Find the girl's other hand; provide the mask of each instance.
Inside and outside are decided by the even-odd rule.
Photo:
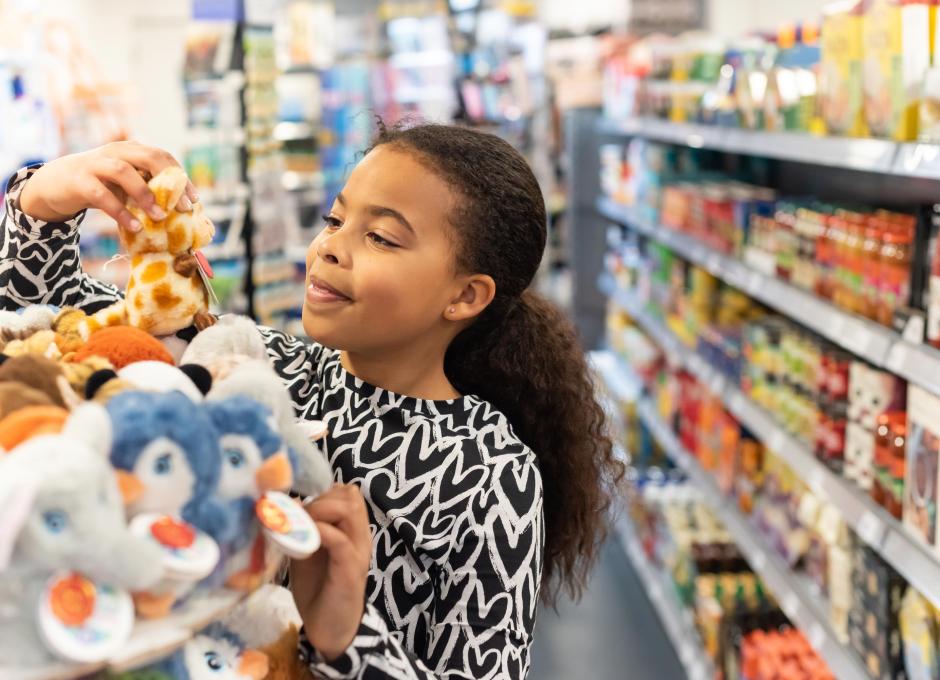
[[[167,215],[156,203],[146,181],[167,167],[180,165],[167,151],[133,142],[114,142],[90,151],[64,156],[46,164],[33,174],[26,183],[20,196],[20,209],[28,216],[50,222],[59,222],[69,219],[83,209],[92,208],[100,209],[117,221],[121,228],[138,232],[142,226],[125,207],[127,196],[131,197],[153,220],[163,220]],[[188,212],[198,197],[190,181],[177,206],[177,210]]]
[[[307,506],[308,513],[314,520],[321,534],[322,544],[320,550],[307,560],[292,561],[290,575],[291,589],[303,621],[305,633],[309,641],[325,659],[332,661],[341,655],[353,642],[364,612],[366,586],[372,551],[372,542],[367,509],[360,488],[352,485],[336,485]]]

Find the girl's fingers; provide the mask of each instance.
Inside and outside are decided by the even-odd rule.
[[[95,163],[95,175],[106,183],[113,184],[121,188],[126,195],[130,197],[153,219],[158,221],[167,218],[167,213],[155,203],[155,198],[148,185],[134,167],[126,161],[111,157],[101,157]]]
[[[137,232],[143,227],[140,223],[125,207],[124,202],[119,199],[99,180],[95,179],[89,182],[83,193],[89,206],[101,210],[117,221],[122,228],[132,232]]]
[[[181,167],[176,158],[169,153],[161,149],[147,146],[132,142],[118,142],[105,147],[106,156],[122,160],[130,164],[135,168],[144,172],[146,176],[152,177],[168,167]],[[176,209],[183,212],[188,212],[192,210],[192,205],[198,198],[192,183],[188,181],[185,192],[177,204]]]
[[[363,560],[363,555],[357,549],[352,540],[340,529],[330,524],[317,522],[317,527],[320,533],[321,541],[321,549],[325,549],[331,562],[340,567],[340,571],[345,573],[347,567],[354,567],[368,571],[368,555]]]

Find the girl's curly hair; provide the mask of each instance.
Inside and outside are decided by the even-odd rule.
[[[515,432],[536,454],[543,480],[546,539],[541,593],[543,601],[554,603],[561,589],[579,597],[608,530],[608,510],[625,469],[614,455],[602,410],[596,400],[592,376],[574,327],[563,313],[528,288],[544,255],[547,223],[544,199],[536,179],[524,158],[502,138],[461,127],[430,124],[386,128],[382,123],[371,148],[386,145],[410,154],[447,182],[459,201],[449,219],[455,232],[456,265],[461,272],[490,274],[496,282],[496,297],[479,318],[452,341],[445,358],[446,375],[461,393],[477,395],[493,404],[507,416]]]

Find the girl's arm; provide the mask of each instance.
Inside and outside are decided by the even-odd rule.
[[[530,649],[541,576],[544,533],[541,478],[533,458],[514,458],[495,463],[490,477],[472,499],[466,499],[454,525],[450,549],[432,567],[436,598],[428,604],[430,623],[425,640],[402,640],[402,635],[391,630],[377,608],[368,603],[352,643],[338,658],[326,662],[308,641],[309,631],[302,638],[302,650],[315,676],[333,679],[382,678],[417,680],[455,679],[520,680],[527,676],[530,663]]]
[[[93,279],[82,271],[79,250],[79,227],[85,213],[84,209],[67,220],[49,222],[28,216],[20,208],[20,195],[27,181],[39,168],[30,167],[19,170],[9,181],[0,230],[0,307],[10,311],[29,304],[46,304],[77,307],[88,313],[93,313],[109,305],[122,296],[115,287]]]

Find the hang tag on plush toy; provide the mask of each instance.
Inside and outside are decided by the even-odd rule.
[[[306,559],[320,547],[321,538],[317,527],[304,508],[287,494],[275,491],[268,491],[255,504],[256,513],[266,536],[282,553],[294,559]]]
[[[211,537],[187,523],[172,517],[156,513],[143,513],[133,518],[129,526],[131,533],[155,544],[162,550],[165,573],[168,578],[188,582],[197,582],[208,576],[216,566],[220,558],[220,551],[218,545]]]
[[[214,273],[205,255],[200,250],[194,250],[193,254],[197,262],[199,275],[214,305],[220,305],[219,300],[211,284],[211,279],[214,278]]]
[[[320,420],[305,420],[298,423],[298,424],[311,442],[315,442],[324,438],[329,433],[328,428],[325,422]]]
[[[74,572],[61,572],[52,577],[47,583],[39,604],[38,623],[41,636],[48,649],[57,656],[66,660],[79,663],[92,663],[104,661],[122,649],[130,636],[134,622],[134,608],[132,599],[126,591],[102,584],[97,584]]]

